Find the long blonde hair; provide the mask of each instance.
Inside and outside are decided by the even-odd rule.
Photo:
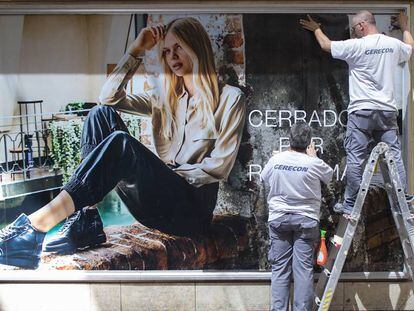
[[[169,31],[174,35],[178,42],[191,59],[193,68],[194,98],[197,109],[203,115],[201,128],[207,127],[215,133],[217,131],[214,118],[214,113],[219,103],[219,88],[217,74],[215,70],[215,65],[213,52],[210,39],[206,31],[199,21],[193,18],[181,18],[171,21],[166,27],[166,33]],[[163,83],[164,89],[160,98],[159,106],[160,116],[160,132],[166,139],[171,139],[173,132],[176,128],[175,115],[179,98],[184,88],[184,82],[183,77],[176,76],[171,70],[168,65],[163,54],[164,41],[161,41],[159,47],[159,56],[163,69],[164,75],[164,79]]]

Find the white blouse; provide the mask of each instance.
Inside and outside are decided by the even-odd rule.
[[[198,187],[202,185],[219,181],[227,178],[234,164],[240,143],[244,125],[245,115],[245,102],[243,93],[239,88],[227,85],[223,86],[221,90],[219,105],[214,113],[217,134],[206,128],[202,128],[202,115],[197,112],[193,98],[189,98],[188,93],[184,90],[179,99],[175,117],[177,128],[171,139],[166,139],[159,131],[160,124],[156,121],[160,111],[152,104],[149,94],[126,94],[125,86],[134,74],[142,60],[125,54],[104,84],[99,99],[101,104],[114,106],[118,110],[134,114],[152,117],[152,129],[155,148],[161,160],[167,164],[178,166],[174,170],[191,184]]]

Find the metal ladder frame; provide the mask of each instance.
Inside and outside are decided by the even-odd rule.
[[[370,182],[379,163],[384,180],[385,188],[387,192],[394,220],[401,242],[405,258],[405,267],[413,281],[414,261],[414,223],[413,214],[411,214],[405,198],[404,188],[401,183],[395,162],[387,144],[380,142],[372,151],[363,173],[361,184],[350,219],[341,217],[337,231],[333,239],[334,246],[330,250],[327,262],[321,274],[315,289],[315,297],[314,310],[323,311],[329,310],[330,305],[351,244],[359,221],[362,209],[369,188]]]

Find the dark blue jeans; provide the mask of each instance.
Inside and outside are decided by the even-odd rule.
[[[115,187],[117,192],[133,216],[140,222],[148,227],[154,228],[164,232],[182,235],[192,234],[206,231],[211,221],[213,212],[217,199],[218,183],[210,184],[197,188],[189,184],[136,139],[129,134],[125,125],[115,109],[109,106],[97,106],[90,111],[85,121],[81,141],[81,150],[83,160],[69,181],[63,188],[71,195],[77,211],[85,206],[93,205],[102,200],[105,195]]]

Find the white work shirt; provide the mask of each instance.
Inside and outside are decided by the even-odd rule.
[[[268,197],[269,218],[269,222],[287,213],[291,213],[309,217],[319,221],[320,214],[321,194],[321,181],[327,184],[332,178],[333,172],[332,168],[319,158],[308,156],[307,154],[289,150],[277,154],[272,157],[266,165],[261,173],[261,179],[270,186]]]
[[[394,93],[394,79],[396,66],[401,63],[409,60],[412,50],[411,45],[406,44],[399,40],[382,34],[373,34],[357,39],[351,39],[343,41],[332,41],[331,48],[331,53],[334,58],[343,60],[347,62],[349,66],[349,88],[350,100],[348,108],[348,113],[363,109],[397,111]]]

